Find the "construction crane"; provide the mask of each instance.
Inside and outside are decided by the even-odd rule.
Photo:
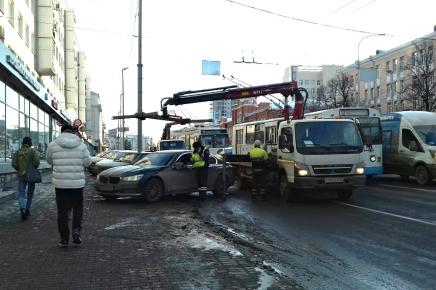
[[[240,88],[236,86],[230,86],[207,89],[183,91],[174,94],[172,98],[165,98],[161,100],[161,109],[163,117],[168,116],[168,106],[172,105],[176,106],[181,105],[220,100],[236,100],[250,98],[279,93],[283,95],[285,99],[283,111],[285,120],[290,120],[290,108],[288,104],[288,97],[290,96],[294,98],[295,102],[292,119],[302,119],[304,116],[304,110],[308,95],[307,89],[299,88],[296,81],[292,81],[288,82]],[[304,91],[305,96],[301,95]]]

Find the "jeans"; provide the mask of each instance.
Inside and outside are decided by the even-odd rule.
[[[62,241],[69,241],[69,216],[72,209],[73,214],[72,227],[72,234],[80,234],[83,214],[83,188],[55,188],[56,195],[57,211],[58,230]]]
[[[22,209],[30,209],[31,207],[34,192],[35,188],[35,184],[33,183],[28,183],[26,180],[25,176],[19,176],[18,179],[18,198],[19,208]],[[26,186],[27,188],[27,201],[25,200],[26,198]]]

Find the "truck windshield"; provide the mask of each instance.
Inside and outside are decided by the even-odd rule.
[[[352,154],[362,152],[363,148],[362,142],[354,123],[350,122],[326,121],[321,121],[317,122],[302,122],[296,124],[296,148],[299,153],[306,155],[339,154]]]
[[[432,146],[436,146],[436,125],[422,125],[420,126],[414,126],[415,131],[417,132],[421,140],[427,144]]]
[[[219,134],[213,135],[207,134],[209,135],[201,135],[200,138],[201,144],[203,144],[203,146],[207,146],[210,148],[224,148],[229,146],[228,134]]]
[[[181,149],[185,149],[185,145],[183,140],[171,140],[169,141],[161,141],[159,144],[160,150],[170,150]]]
[[[372,144],[370,145],[382,144],[382,140],[380,120],[378,117],[359,117],[361,118],[356,118],[356,124],[357,124],[361,134],[362,140],[364,144]]]

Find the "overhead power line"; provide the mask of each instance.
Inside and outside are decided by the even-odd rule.
[[[356,29],[339,26],[323,23],[318,22],[310,20],[299,18],[282,14],[268,10],[260,8],[232,0],[224,0],[224,1],[237,5],[252,9],[258,11],[276,16],[283,18],[290,19],[290,20],[304,23],[314,25],[321,26],[333,29],[341,30],[359,33],[370,34],[378,35],[383,33],[378,32],[374,32]]]
[[[332,12],[331,11],[331,15],[334,14],[339,11],[348,6],[354,2],[358,0],[352,0],[350,1],[349,1],[343,5],[336,9]]]

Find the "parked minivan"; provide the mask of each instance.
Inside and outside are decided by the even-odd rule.
[[[389,113],[381,116],[381,124],[383,132],[383,138],[384,172],[400,175],[402,179],[407,179],[411,176],[415,177],[418,184],[423,185],[431,183],[432,179],[436,177],[436,113],[420,111],[405,111],[403,112]]]

